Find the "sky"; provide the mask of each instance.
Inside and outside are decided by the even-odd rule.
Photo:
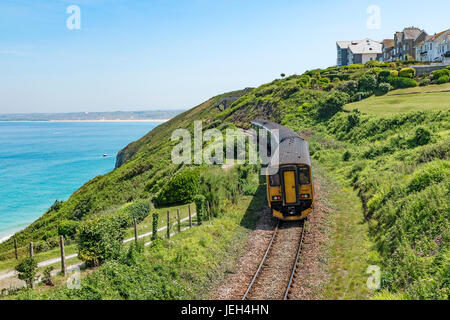
[[[181,109],[193,107],[218,94],[247,87],[255,87],[280,77],[280,73],[300,74],[307,70],[336,65],[336,41],[369,38],[380,40],[393,37],[393,33],[407,26],[417,26],[432,34],[450,28],[450,2],[446,0],[435,0],[431,6],[415,0],[401,1],[271,0],[47,0],[0,0],[0,113],[69,112],[92,112],[96,111]],[[73,12],[67,13],[67,8],[75,4],[80,10],[80,29],[68,29],[67,20],[73,25]],[[373,20],[374,11],[366,12],[374,4],[380,11],[379,19]],[[379,21],[378,28],[368,27],[368,21]]]

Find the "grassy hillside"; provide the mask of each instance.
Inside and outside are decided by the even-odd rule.
[[[170,141],[171,133],[178,128],[191,128],[193,120],[204,119],[208,122],[218,111],[216,104],[225,97],[233,97],[242,95],[250,89],[246,89],[216,96],[198,106],[179,115],[167,122],[159,126],[138,141],[132,143],[120,152],[118,158],[117,169],[105,175],[97,177],[88,182],[78,190],[66,201],[62,203],[56,203],[40,218],[25,229],[15,235],[20,247],[26,247],[29,241],[34,241],[36,252],[45,251],[58,246],[58,228],[63,223],[72,222],[76,223],[98,213],[113,211],[125,203],[140,199],[146,199],[154,197],[173,175],[179,170],[180,166],[173,164],[170,159],[172,147],[176,144]],[[8,241],[0,244],[0,259],[8,259],[14,256],[12,238]]]

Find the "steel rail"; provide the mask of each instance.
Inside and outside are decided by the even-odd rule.
[[[289,291],[291,287],[295,273],[297,267],[300,254],[302,246],[302,244],[305,232],[305,226],[306,218],[302,223],[302,230],[298,244],[298,247],[296,255],[291,272],[289,279],[289,281],[287,287],[283,296],[283,300],[287,300],[289,293]]]
[[[251,282],[246,291],[242,299],[242,300],[246,300],[249,293],[253,287],[254,284],[258,276],[267,257],[269,253],[275,238],[277,234],[280,222],[279,219],[275,228],[271,239],[263,257],[259,265],[257,270],[254,275]]]

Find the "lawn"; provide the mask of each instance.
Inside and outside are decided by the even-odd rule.
[[[440,85],[434,85],[404,89],[394,90],[383,96],[373,96],[367,99],[357,102],[348,104],[343,108],[348,111],[355,109],[367,114],[377,115],[403,113],[414,111],[439,110],[446,110],[450,108],[450,83]]]

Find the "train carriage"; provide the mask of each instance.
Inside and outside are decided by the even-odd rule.
[[[262,128],[271,133],[278,129],[278,139],[275,139],[276,146],[271,145],[271,156],[270,161],[266,169],[267,189],[267,193],[268,203],[272,211],[273,216],[281,220],[300,220],[306,218],[311,211],[314,203],[314,190],[311,163],[308,146],[307,142],[292,130],[278,124],[264,120],[258,120],[252,122],[253,127]],[[278,153],[278,157],[273,156]]]

